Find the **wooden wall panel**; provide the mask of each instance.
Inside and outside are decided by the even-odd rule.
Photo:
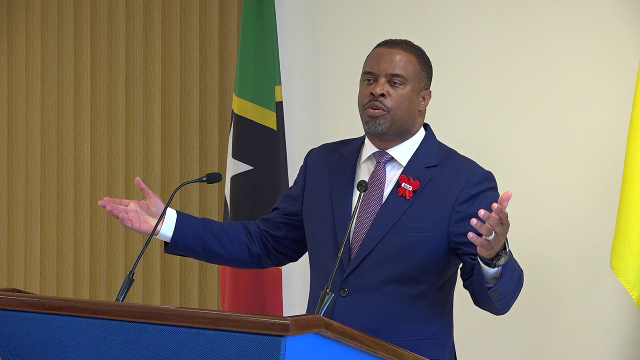
[[[74,126],[74,173],[73,184],[74,188],[83,190],[75,192],[73,209],[74,225],[73,262],[73,297],[88,298],[90,285],[90,258],[91,236],[90,228],[91,218],[91,209],[94,205],[91,200],[90,184],[91,170],[90,158],[91,146],[91,91],[91,9],[89,0],[76,0],[75,5],[74,27]]]
[[[42,9],[41,43],[42,51],[42,80],[41,93],[42,111],[41,124],[42,134],[41,145],[42,149],[41,156],[42,161],[41,180],[42,187],[40,205],[34,204],[34,208],[39,208],[41,214],[40,259],[40,291],[32,291],[44,295],[58,295],[57,286],[57,252],[59,220],[58,215],[58,195],[61,191],[57,183],[58,173],[58,144],[57,140],[59,128],[58,119],[58,27],[58,1],[41,1]],[[11,280],[7,285],[12,286]],[[27,288],[23,290],[31,291]]]
[[[162,115],[161,56],[162,34],[161,27],[162,21],[162,5],[156,0],[145,0],[144,6],[145,10],[143,21],[143,51],[144,85],[143,90],[144,134],[143,151],[146,156],[144,169],[141,175],[146,184],[157,191],[161,188],[161,170],[163,162],[161,148],[161,141],[149,141],[153,139],[162,139],[161,125]],[[163,253],[163,246],[162,242],[154,241],[146,250],[144,262],[139,272],[144,278],[153,280],[144,282],[142,302],[152,304],[161,304],[161,268]]]
[[[58,59],[57,65],[58,79],[57,120],[59,128],[57,135],[57,186],[59,190],[57,195],[56,203],[58,214],[57,220],[58,224],[56,256],[57,263],[56,272],[57,295],[69,297],[73,296],[73,274],[76,212],[74,207],[77,194],[74,182],[74,172],[82,169],[75,169],[75,88],[74,19],[75,6],[73,1],[60,1],[57,9],[58,19],[57,55]]]
[[[5,235],[0,238],[0,287],[16,287],[44,295],[113,300],[124,277],[132,265],[146,237],[124,228],[95,203],[104,196],[141,198],[133,180],[139,176],[166,200],[178,184],[213,171],[224,171],[241,7],[240,1],[176,0],[44,0],[40,1],[0,0],[0,187],[0,226]],[[163,243],[153,240],[136,271],[136,281],[126,299],[132,302],[218,309],[218,266],[163,254]],[[194,185],[183,188],[174,200],[173,207],[201,216],[222,218],[223,185]]]
[[[41,225],[42,208],[33,204],[40,204],[42,185],[41,175],[42,171],[41,153],[42,149],[42,129],[41,124],[42,110],[41,91],[42,81],[41,60],[42,56],[41,35],[41,3],[29,0],[26,4],[26,14],[31,14],[26,17],[25,62],[26,70],[25,87],[25,99],[26,103],[25,112],[26,136],[25,150],[26,164],[25,200],[28,207],[25,213],[26,232],[25,237],[25,262],[24,287],[39,290],[40,279],[40,253]]]
[[[170,194],[174,187],[182,181],[179,171],[181,158],[178,156],[180,143],[180,54],[180,3],[175,1],[163,1],[161,17],[162,18],[161,59],[162,66],[161,71],[161,110],[162,114],[161,121],[161,154],[162,159],[161,170],[161,183],[160,190],[162,194]],[[175,291],[162,291],[161,303],[178,303],[180,286],[179,279],[180,259],[176,257],[161,257],[161,283],[162,289],[174,289]],[[174,200],[173,207],[181,208],[180,196]]]
[[[108,17],[107,32],[107,133],[108,140],[107,145],[108,158],[107,163],[107,193],[111,196],[111,194],[122,194],[122,196],[131,198],[133,195],[131,191],[127,192],[125,173],[126,146],[125,119],[125,89],[124,42],[125,34],[124,1],[120,0],[108,1],[107,10]],[[126,267],[131,265],[125,261],[125,237],[130,235],[118,224],[110,220],[107,224],[108,243],[107,252],[107,289],[118,289],[123,277],[127,272]]]
[[[8,219],[9,215],[8,191],[8,123],[8,104],[8,9],[8,0],[0,0],[0,229],[8,229],[9,220]],[[9,236],[0,236],[0,264],[8,264],[9,255],[8,250]],[[9,278],[8,271],[8,266],[4,266],[0,265],[0,284],[7,283]]]
[[[25,211],[26,213],[25,184],[26,179],[25,164],[26,131],[25,124],[25,47],[26,30],[25,13],[25,3],[19,0],[9,1],[8,12],[8,30],[12,35],[8,37],[8,59],[9,67],[8,86],[10,90],[8,96],[8,176],[8,212],[9,222],[6,234],[9,238],[8,249],[9,258],[7,263],[9,279],[13,279],[19,287],[24,287],[24,277],[25,241],[14,241],[14,239],[25,239],[26,234]]]
[[[199,174],[199,168],[199,96],[199,31],[198,27],[199,19],[199,10],[197,1],[191,0],[185,0],[180,3],[180,100],[181,107],[180,112],[180,148],[186,156],[180,163],[180,174]],[[198,263],[187,259],[180,259],[180,271],[179,275],[180,291],[180,302],[190,307],[198,303],[197,291],[198,287]],[[198,185],[185,187],[178,195],[182,204],[181,209],[190,213],[198,212]]]
[[[143,96],[143,59],[142,55],[143,41],[143,17],[138,15],[143,13],[142,1],[135,0],[125,2],[125,117],[125,139],[124,143],[125,153],[124,185],[134,191],[126,191],[127,196],[133,197],[138,196],[134,192],[135,188],[131,186],[131,180],[138,176],[142,176],[144,160],[143,144],[145,140],[143,134],[143,126],[144,122],[142,102]],[[127,230],[125,234],[125,259],[136,259],[145,237]],[[143,286],[137,286],[131,289],[129,296],[136,299],[142,299]],[[141,268],[137,273],[136,280],[141,284],[145,284],[144,272]]]
[[[91,140],[90,167],[90,198],[93,203],[108,194],[108,164],[109,160],[107,80],[108,70],[108,1],[93,1],[91,5],[91,53],[90,96],[91,106],[90,111],[91,121],[90,134]],[[104,210],[98,206],[91,206],[91,236],[89,280],[90,278],[89,298],[96,299],[116,299],[112,289],[107,286],[108,263],[106,254],[112,239],[106,236],[108,224],[114,220],[104,216]]]

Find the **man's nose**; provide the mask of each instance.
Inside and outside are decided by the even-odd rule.
[[[381,98],[385,98],[386,96],[386,88],[384,83],[381,82],[377,82],[371,89],[371,95],[377,98],[379,97]]]

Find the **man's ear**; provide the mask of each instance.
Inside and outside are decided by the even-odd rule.
[[[430,101],[432,93],[430,89],[426,90],[422,90],[420,93],[420,106],[426,109]]]

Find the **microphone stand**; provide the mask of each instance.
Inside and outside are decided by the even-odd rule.
[[[185,182],[181,184],[174,190],[162,211],[154,227],[146,241],[132,268],[124,278],[119,291],[116,297],[115,301],[119,302],[123,302],[134,281],[135,281],[134,276],[135,270],[143,254],[148,246],[158,227],[165,215],[167,210],[177,191],[187,184],[198,182],[207,182],[208,185],[222,181],[222,177],[220,173],[209,173],[202,177]]]
[[[368,189],[368,183],[364,180],[360,180],[357,184],[357,189],[359,193],[356,204],[352,213],[349,224],[341,245],[337,258],[328,282],[321,293],[316,309],[315,313],[322,316],[333,300],[335,296],[330,289],[341,258],[354,221],[364,192]]]

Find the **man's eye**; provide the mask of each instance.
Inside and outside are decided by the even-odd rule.
[[[393,86],[400,86],[401,84],[401,82],[393,80],[394,81],[390,81],[390,84]]]

